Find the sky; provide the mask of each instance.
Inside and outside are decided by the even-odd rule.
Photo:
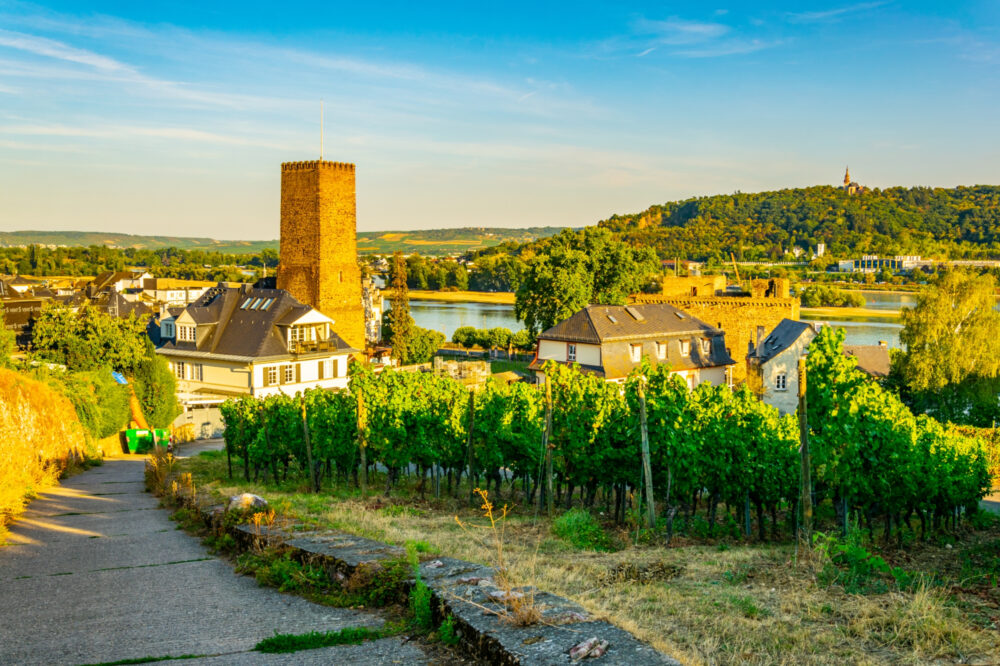
[[[325,159],[356,163],[359,231],[464,227],[582,226],[659,203],[696,196],[841,183],[846,165],[854,179],[870,187],[1000,184],[1000,3],[990,0],[963,2],[760,2],[735,4],[585,2],[422,3],[268,2],[72,2],[37,4],[0,0],[0,230],[79,230],[240,239],[276,239],[279,227],[280,162],[319,158],[322,99]]]

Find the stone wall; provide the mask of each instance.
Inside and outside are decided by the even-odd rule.
[[[324,161],[282,163],[281,188],[281,226],[280,263],[277,274],[277,288],[288,290],[295,298],[314,307],[334,320],[334,330],[349,344],[362,352],[365,348],[365,321],[360,270],[357,263],[355,169],[353,164]]]
[[[667,303],[679,308],[710,325],[724,330],[726,347],[736,363],[733,369],[733,383],[743,382],[746,377],[746,358],[749,343],[755,339],[757,326],[763,326],[766,332],[773,330],[783,318],[798,320],[800,312],[799,298],[732,296],[693,296],[687,297],[643,294],[636,296],[634,300],[639,303]]]

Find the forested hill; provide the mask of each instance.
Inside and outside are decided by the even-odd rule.
[[[138,250],[163,250],[168,248],[226,254],[243,254],[258,253],[265,249],[278,250],[279,240],[218,240],[209,238],[139,235],[105,232],[71,231],[0,231],[0,247],[15,247],[33,245],[83,247],[132,248]],[[559,233],[563,227],[499,228],[485,228],[468,227],[448,229],[358,232],[358,250],[362,253],[390,253],[399,249],[407,254],[414,253],[440,255],[480,249],[510,242],[521,243],[547,237]]]
[[[620,234],[627,240],[654,248],[660,256],[703,260],[711,258],[728,259],[729,251],[746,260],[779,259],[795,245],[811,250],[820,242],[826,243],[828,253],[841,258],[864,254],[896,255],[902,254],[941,258],[1000,258],[1000,186],[979,185],[953,188],[897,187],[850,195],[838,187],[824,186],[747,194],[715,195],[653,206],[641,213],[615,216],[598,224]]]

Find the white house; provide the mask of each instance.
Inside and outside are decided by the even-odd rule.
[[[762,334],[763,327],[759,328],[757,344],[755,348],[751,343],[747,357],[748,377],[756,376],[760,383],[763,401],[777,408],[782,415],[795,412],[798,405],[798,360],[804,356],[808,346],[817,333],[813,326],[808,323],[787,319],[783,319],[765,338]]]
[[[731,368],[735,363],[726,350],[723,332],[669,304],[637,304],[626,306],[588,306],[539,335],[536,356],[529,366],[539,380],[543,375],[541,368],[549,360],[567,364],[578,364],[583,372],[591,373],[610,381],[622,381],[646,357],[654,364],[666,363],[692,387],[706,381],[716,385],[731,384]]]
[[[220,402],[229,396],[250,395],[258,397],[279,393],[293,394],[311,388],[346,388],[349,356],[357,352],[334,332],[335,322],[312,307],[302,304],[284,290],[255,288],[246,285],[236,288],[221,286],[212,288],[178,314],[160,319],[161,346],[155,351],[168,359],[178,381],[178,394],[184,404],[207,404]]]

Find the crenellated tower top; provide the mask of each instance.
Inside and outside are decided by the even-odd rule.
[[[348,163],[318,160],[312,161],[303,161],[282,163],[281,167],[282,171],[310,170],[319,168],[341,170],[354,171],[356,166],[352,163]]]

